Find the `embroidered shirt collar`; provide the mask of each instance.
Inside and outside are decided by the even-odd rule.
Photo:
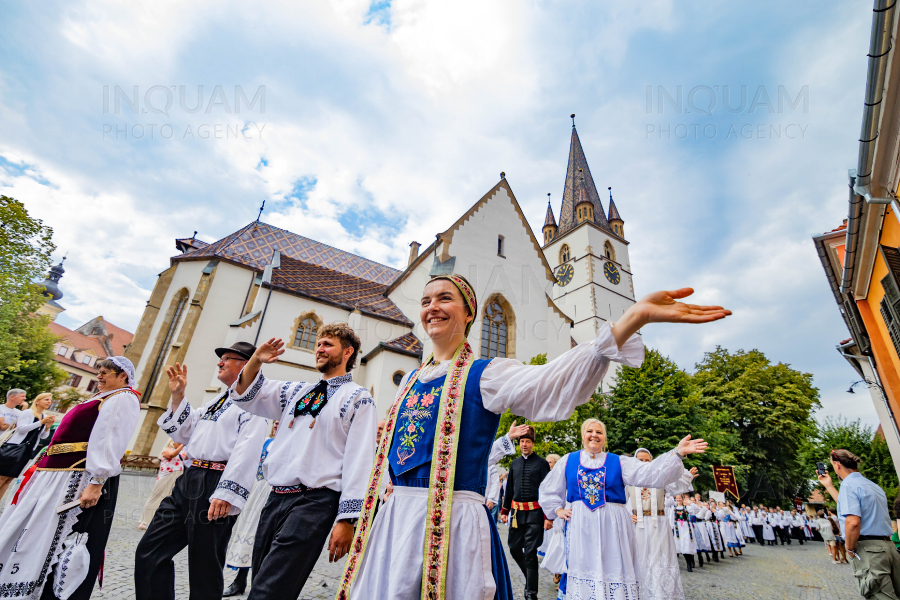
[[[329,387],[339,387],[345,383],[352,381],[352,375],[349,373],[341,376],[334,377],[326,380]]]

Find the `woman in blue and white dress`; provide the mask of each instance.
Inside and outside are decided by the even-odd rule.
[[[708,529],[704,520],[705,513],[709,512],[702,507],[702,501],[700,495],[696,494],[693,498],[686,497],[687,504],[686,509],[691,516],[694,524],[694,531],[696,536],[697,554],[699,561],[699,566],[703,567],[703,557],[701,553],[705,553],[708,562],[713,561],[709,554],[712,550]]]
[[[737,522],[736,516],[725,503],[719,502],[716,515],[719,520],[719,525],[727,548],[731,557],[743,555],[741,549],[743,545],[739,536],[740,535],[736,526]]]
[[[662,488],[679,480],[684,472],[682,460],[684,456],[705,451],[707,444],[703,440],[684,438],[675,449],[647,463],[632,457],[621,456],[606,451],[607,432],[603,423],[596,419],[588,419],[581,426],[583,450],[565,455],[540,485],[539,502],[547,518],[553,520],[560,518],[566,520],[566,540],[567,572],[560,581],[559,598],[574,600],[601,598],[640,598],[639,568],[635,556],[635,535],[630,512],[626,507],[626,485],[650,488]],[[572,503],[571,508],[565,508],[568,501]]]

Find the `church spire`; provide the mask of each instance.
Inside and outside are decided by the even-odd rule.
[[[556,235],[557,229],[557,224],[554,216],[550,199],[550,193],[548,193],[548,206],[544,224],[542,229],[544,236],[544,241],[545,245],[551,241]]]
[[[600,198],[594,183],[573,119],[573,123],[566,177],[558,229],[560,235],[575,227],[579,223],[574,206],[579,202],[578,192],[582,190],[593,207],[591,220],[598,226],[604,229],[611,230]],[[583,183],[580,181],[583,175]]]
[[[609,202],[610,204],[608,220],[610,228],[620,237],[624,238],[624,222],[619,213],[614,202],[611,192],[611,187],[608,187],[609,193]]]

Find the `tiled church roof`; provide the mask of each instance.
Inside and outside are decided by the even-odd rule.
[[[610,202],[609,215],[608,220],[611,221],[616,220],[625,221],[621,218],[610,193]]]
[[[205,247],[192,250],[173,259],[182,260],[211,257],[216,257],[246,265],[262,271],[270,260],[276,249],[284,256],[365,280],[386,286],[399,276],[401,271],[273,226],[262,222],[252,222],[236,232]]]
[[[271,287],[341,307],[349,310],[358,309],[362,313],[378,318],[387,319],[409,327],[413,325],[391,300],[385,296],[386,285],[292,258],[286,254],[281,254],[280,267],[272,270]]]
[[[412,333],[408,333],[385,343],[386,346],[399,350],[416,354],[420,356],[423,354],[423,343]]]
[[[575,205],[578,201],[577,194],[580,188],[579,176],[583,174],[585,191],[594,208],[594,223],[604,229],[610,230],[605,211],[591,175],[577,132],[573,124],[569,157],[558,230],[557,238],[573,228],[578,224],[575,218]],[[583,173],[578,172],[583,169]]]
[[[554,214],[553,215],[552,206],[548,200],[548,206],[544,224],[543,227],[551,226],[556,227],[557,225]]]

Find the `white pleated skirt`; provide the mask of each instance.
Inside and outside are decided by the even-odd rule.
[[[635,546],[635,558],[640,586],[641,600],[683,600],[685,596],[683,592],[675,543],[669,527],[668,519],[663,516],[644,516],[643,527],[634,526]]]
[[[251,566],[253,548],[255,536],[261,514],[272,488],[265,480],[257,480],[252,489],[247,502],[239,515],[232,532],[226,555],[226,566],[234,568],[247,568]]]
[[[592,511],[580,500],[572,504],[573,515],[566,529],[566,545],[567,571],[565,599],[570,600],[601,598],[639,598],[639,582],[638,569],[635,562],[635,529],[631,519],[631,513],[624,504],[611,503]],[[667,535],[671,535],[667,523],[665,527]]]
[[[421,590],[428,489],[394,486],[392,494],[380,509],[373,523],[366,552],[350,594],[352,600],[413,600],[421,598]],[[484,497],[473,492],[454,491],[450,520],[450,539],[446,595],[447,600],[493,600],[496,588],[492,569],[490,517],[484,506]]]

